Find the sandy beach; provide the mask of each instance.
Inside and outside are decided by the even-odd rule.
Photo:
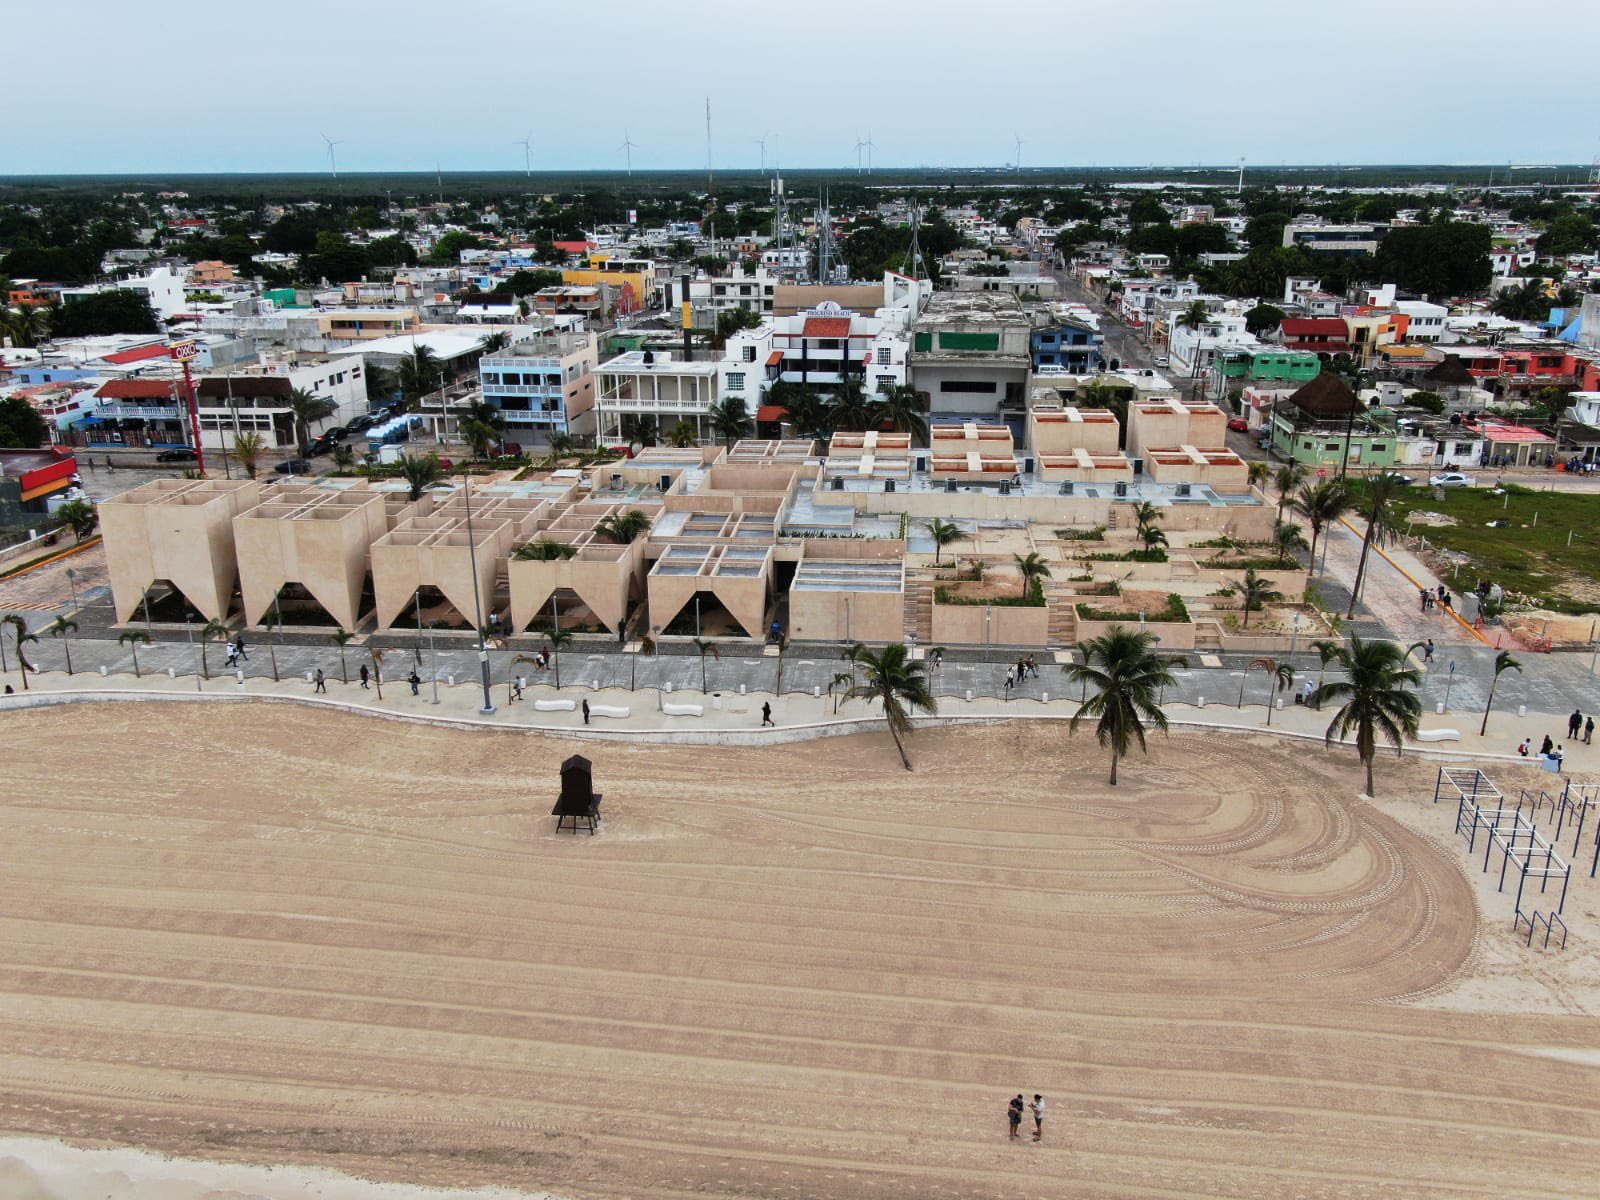
[[[908,775],[881,733],[761,749],[574,743],[513,732],[464,733],[268,705],[75,704],[7,715],[9,794],[0,806],[6,904],[0,908],[0,1133],[247,1165],[293,1164],[394,1183],[591,1197],[1509,1197],[1589,1194],[1600,1143],[1600,883],[1574,881],[1568,952],[1540,954],[1509,938],[1511,904],[1469,870],[1424,761],[1381,760],[1377,803],[1362,800],[1355,756],[1256,736],[1176,735],[1129,761],[1115,790],[1091,736],[1017,725],[919,731]],[[596,838],[553,833],[557,762],[578,748],[593,759],[607,822]],[[71,1190],[9,1191],[18,1166],[48,1168],[40,1142],[0,1143],[0,1199],[78,1200]],[[1019,1091],[1049,1098],[1044,1142],[1007,1143],[1004,1104]],[[286,1176],[214,1181],[217,1191],[298,1198]]]

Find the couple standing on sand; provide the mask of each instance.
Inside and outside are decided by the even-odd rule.
[[[1042,1140],[1042,1127],[1046,1109],[1046,1104],[1041,1094],[1035,1094],[1031,1103],[1025,1104],[1023,1095],[1019,1093],[1008,1104],[1009,1138],[1013,1140],[1019,1139],[1019,1130],[1025,1108],[1032,1113],[1036,1125],[1032,1140],[1038,1142]]]

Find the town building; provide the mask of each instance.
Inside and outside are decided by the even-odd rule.
[[[564,332],[518,341],[504,350],[482,356],[478,364],[482,400],[498,409],[505,422],[504,438],[521,443],[548,442],[554,436],[592,437],[597,430],[596,399],[597,339],[594,333]]]
[[[1030,352],[1031,322],[1017,298],[1006,293],[934,293],[915,320],[910,360],[911,384],[927,399],[932,422],[998,421],[1020,427],[1025,414],[1032,363]]]

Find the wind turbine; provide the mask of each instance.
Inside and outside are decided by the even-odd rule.
[[[624,142],[617,148],[625,152],[626,157],[627,169],[627,173],[631,178],[631,150],[640,147],[631,141],[628,131],[625,128],[625,135]]]
[[[329,139],[326,134],[321,134],[322,138],[326,144],[326,149],[330,164],[330,168],[333,180],[338,181],[335,147],[340,144],[344,144],[342,140]]]
[[[858,174],[862,174],[862,150],[866,143],[862,140],[858,134],[856,138],[855,147],[857,155],[857,168]]]
[[[875,144],[872,139],[872,135],[869,128],[867,140],[862,144],[866,150],[866,173],[870,176],[872,169],[872,153],[875,148]]]
[[[512,144],[522,146],[525,153],[525,171],[527,176],[531,179],[531,132],[523,139],[515,142]]]
[[[1020,173],[1021,167],[1021,151],[1024,143],[1020,137],[1014,134],[1014,169],[1016,173]]]
[[[751,140],[753,144],[757,144],[760,148],[761,173],[765,175],[765,155],[766,145],[769,135],[765,135]]]

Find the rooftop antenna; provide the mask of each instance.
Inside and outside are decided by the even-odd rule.
[[[624,142],[617,148],[625,152],[626,158],[626,164],[627,175],[631,177],[631,150],[640,147],[631,141],[628,131],[625,128],[625,135]]]
[[[711,107],[709,97],[705,98],[705,110],[708,183],[709,225],[711,252],[715,256],[716,248],[715,223],[716,204],[714,174],[712,155]]]
[[[442,185],[442,167],[436,159],[436,181],[438,189],[438,201],[441,207],[444,205]]]
[[[1236,194],[1242,193],[1242,187],[1244,174],[1245,158],[1241,156],[1238,161],[1238,181],[1236,187]]]
[[[1598,146],[1595,155],[1591,161],[1591,165],[1588,175],[1588,182],[1592,185],[1600,185],[1600,146]]]
[[[864,144],[866,151],[866,173],[870,176],[872,169],[872,155],[875,148],[875,144],[872,139],[872,135],[869,128],[867,139]]]
[[[831,216],[826,193],[821,193],[819,198],[817,221],[818,261],[817,282],[824,285],[828,282],[831,275],[834,244]]]
[[[1020,174],[1021,168],[1021,152],[1024,143],[1020,137],[1014,134],[1014,141],[1015,145],[1014,154],[1014,168],[1015,172]]]
[[[525,170],[527,177],[531,179],[531,130],[530,133],[523,139],[512,144],[522,146],[524,150],[525,162]]]
[[[928,275],[925,262],[919,245],[920,215],[920,205],[912,209],[911,238],[906,254],[902,262],[901,273],[919,281],[928,281]]]

